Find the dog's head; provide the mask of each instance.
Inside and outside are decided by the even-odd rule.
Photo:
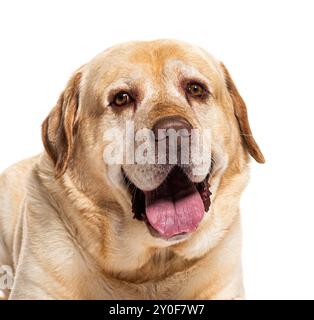
[[[79,190],[99,207],[103,207],[111,221],[121,233],[126,232],[130,240],[140,238],[151,244],[166,246],[183,242],[203,228],[211,213],[210,206],[225,174],[230,178],[246,169],[249,153],[257,162],[264,163],[264,158],[254,139],[249,125],[246,107],[225,66],[200,48],[176,41],[163,40],[151,42],[135,42],[119,45],[103,52],[81,68],[73,75],[55,107],[43,124],[43,139],[46,150],[54,164],[56,178],[62,177],[65,172]]]

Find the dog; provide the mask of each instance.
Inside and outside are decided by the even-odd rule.
[[[149,42],[129,42],[109,48],[74,72],[56,104],[42,125],[43,153],[8,168],[0,177],[0,266],[10,266],[14,275],[11,287],[2,290],[8,299],[244,299],[241,259],[241,234],[239,204],[241,194],[248,181],[250,155],[259,163],[264,163],[265,159],[253,137],[249,124],[246,106],[224,64],[199,47],[175,40],[158,40]],[[126,123],[132,123],[135,132],[142,130],[158,134],[145,143],[156,151],[156,143],[166,140],[166,148],[158,156],[166,155],[166,163],[131,161],[109,162],[104,152],[118,140],[118,131],[123,133]],[[179,158],[183,156],[183,136],[192,144],[192,129],[204,134],[203,152],[209,156],[209,160],[197,163],[176,164],[169,161],[171,149]],[[185,133],[176,137],[177,149],[170,148],[168,130]],[[134,145],[135,154],[140,154],[141,144],[136,138],[115,144]],[[189,151],[189,160],[193,154]]]

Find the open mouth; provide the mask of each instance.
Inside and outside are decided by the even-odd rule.
[[[123,171],[124,178],[132,197],[132,210],[136,219],[145,221],[159,236],[168,239],[180,235],[193,232],[198,226],[204,215],[208,210],[210,206],[210,194],[208,181],[209,175],[200,183],[193,183],[186,175],[180,167],[175,166],[170,172],[162,184],[154,190],[150,191],[143,191],[136,187],[128,178]]]

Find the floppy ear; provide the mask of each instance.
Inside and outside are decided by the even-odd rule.
[[[78,108],[79,92],[79,87],[82,73],[78,71],[72,77],[67,84],[66,88],[61,94],[56,105],[42,124],[42,139],[46,151],[54,163],[55,167],[55,176],[58,178],[64,174],[68,166],[69,161],[73,151],[73,143],[75,131],[75,121]]]
[[[247,148],[250,155],[259,163],[264,163],[265,159],[261,151],[254,138],[249,124],[247,110],[246,105],[244,101],[240,95],[226,67],[221,63],[222,68],[224,73],[226,85],[230,95],[233,103],[234,111],[236,118],[238,122],[242,139]]]

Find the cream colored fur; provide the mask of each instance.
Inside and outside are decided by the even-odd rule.
[[[14,285],[12,290],[5,293],[12,299],[240,299],[244,297],[241,260],[241,234],[239,204],[241,194],[248,181],[248,150],[260,163],[264,160],[253,138],[247,139],[240,136],[251,136],[245,106],[224,66],[201,49],[181,42],[166,40],[161,41],[126,43],[109,49],[78,70],[74,75],[80,74],[79,85],[75,81],[66,88],[61,108],[57,106],[51,113],[43,136],[47,152],[19,163],[6,170],[0,177],[0,265],[10,265],[14,270]],[[213,173],[210,179],[210,188],[212,192],[212,204],[196,231],[185,239],[172,242],[152,237],[144,223],[133,218],[129,195],[120,175],[121,168],[117,168],[116,180],[113,184],[108,177],[108,171],[115,170],[104,163],[102,156],[106,143],[103,138],[106,128],[122,126],[126,121],[132,118],[138,128],[151,126],[157,118],[170,113],[185,116],[198,128],[210,128],[212,133],[211,151],[215,160]],[[73,149],[62,159],[59,154],[65,151],[58,147],[54,128],[61,125],[56,110],[70,113],[73,101],[70,90],[77,90],[79,106],[72,120],[78,129],[73,138]],[[108,107],[108,92],[113,83],[127,87],[131,81],[142,93],[142,99],[135,112],[132,108],[117,112]],[[198,74],[208,83],[212,97],[210,101],[188,104],[178,88],[180,76],[195,78]],[[56,178],[57,166],[55,156],[60,159],[59,165],[65,170]]]

